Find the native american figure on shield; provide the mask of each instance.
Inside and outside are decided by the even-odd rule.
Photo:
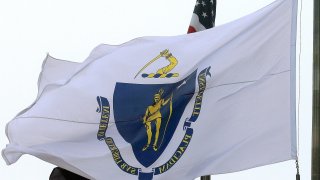
[[[153,134],[152,129],[151,123],[154,122],[156,127],[155,136],[153,146],[153,150],[156,151],[158,150],[158,142],[160,130],[162,119],[161,108],[166,105],[167,105],[170,100],[170,113],[168,121],[169,121],[171,113],[172,113],[172,97],[173,93],[166,101],[162,97],[164,90],[160,88],[159,92],[154,95],[154,101],[153,105],[148,106],[148,107],[143,118],[143,122],[145,126],[147,135],[147,144],[143,147],[142,151],[144,151],[148,149],[150,145]]]

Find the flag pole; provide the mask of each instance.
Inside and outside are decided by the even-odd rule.
[[[201,176],[201,180],[211,180],[211,176],[209,175],[205,176]]]
[[[319,32],[320,19],[319,18],[319,0],[314,0],[314,13],[313,42],[313,110],[312,131],[312,170],[311,177],[312,175],[312,180],[319,180],[320,178],[320,150],[319,152],[320,144],[320,92],[319,94],[320,86],[320,63],[319,54],[320,50],[319,43],[320,39]]]

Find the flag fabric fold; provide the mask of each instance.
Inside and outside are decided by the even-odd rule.
[[[60,60],[47,56],[39,80],[39,92],[35,102],[7,124],[6,131],[9,143],[1,153],[7,164],[15,163],[22,154],[29,154],[89,179],[193,179],[202,175],[228,173],[296,158],[295,99],[295,42],[296,0],[278,0],[261,10],[230,23],[197,33],[170,37],[142,37],[118,46],[101,45],[94,49],[87,59],[81,63],[76,63]]]

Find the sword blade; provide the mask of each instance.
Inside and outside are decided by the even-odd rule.
[[[160,54],[151,60],[142,68],[141,69],[135,76],[134,79],[147,67],[155,61],[159,59],[161,56],[161,54]]]

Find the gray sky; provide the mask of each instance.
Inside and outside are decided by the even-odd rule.
[[[12,0],[8,1],[0,0],[0,7],[0,80],[1,84],[0,103],[1,110],[0,117],[0,149],[4,148],[8,141],[5,135],[5,126],[17,113],[31,104],[35,99],[37,92],[37,81],[41,68],[42,62],[48,52],[56,58],[80,62],[84,60],[95,46],[102,43],[109,44],[119,44],[134,38],[144,36],[168,36],[184,34],[187,30],[196,0],[134,0],[115,1],[111,0],[67,0]],[[302,42],[301,40],[300,103],[299,119],[300,144],[299,148],[300,168],[302,179],[310,179],[311,165],[311,124],[312,96],[311,92],[312,84],[312,34],[313,4],[312,0],[303,0],[301,32]],[[54,166],[29,155],[24,155],[18,162],[10,166],[6,165],[3,159],[0,160],[0,179],[8,180],[29,179],[41,180],[48,179],[50,173]],[[275,179],[273,180],[294,179],[296,170],[294,160],[275,164],[235,173],[213,176],[212,180],[229,180],[233,179],[260,180]],[[250,13],[274,1],[272,0],[218,0],[216,24],[218,26]],[[299,35],[300,29],[298,29],[298,35],[297,54],[299,51]]]

